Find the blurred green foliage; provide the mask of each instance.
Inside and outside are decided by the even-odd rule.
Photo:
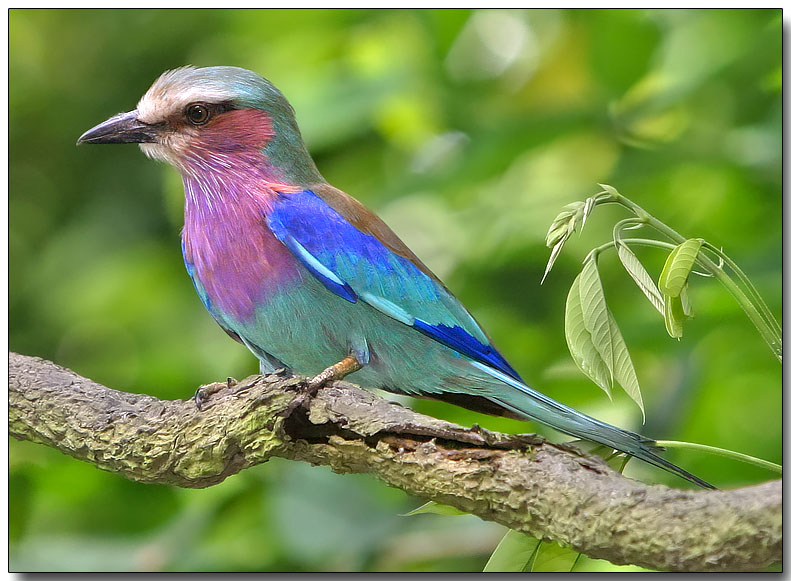
[[[243,66],[269,77],[292,102],[309,147],[326,178],[376,210],[467,305],[529,382],[551,396],[607,421],[660,438],[696,441],[781,462],[781,368],[734,301],[716,282],[698,277],[689,289],[696,313],[679,343],[667,337],[663,322],[610,253],[599,260],[605,292],[633,356],[644,394],[648,423],[641,427],[639,409],[621,393],[611,402],[573,366],[562,332],[565,297],[588,249],[607,240],[618,210],[599,209],[580,238],[571,239],[544,286],[538,286],[548,254],[542,238],[562,205],[598,192],[597,182],[608,182],[679,232],[720,244],[745,269],[778,317],[781,309],[781,213],[782,19],[780,10],[267,10],[13,10],[9,14],[10,349],[45,357],[113,388],[186,399],[200,383],[256,372],[255,358],[226,336],[203,310],[183,269],[178,238],[182,220],[182,189],[175,170],[147,161],[135,147],[73,147],[80,133],[117,112],[129,110],[161,71],[186,64]],[[102,570],[481,570],[505,529],[468,516],[400,516],[423,502],[363,476],[338,476],[323,468],[274,461],[242,473],[209,490],[182,490],[130,482],[42,446],[10,441],[10,569],[31,571]],[[772,479],[771,473],[713,456],[672,450],[667,457],[722,488]],[[416,409],[455,421],[504,430],[545,432],[540,426],[488,417],[436,402],[408,400]],[[626,473],[650,482],[685,483],[633,461]],[[648,248],[640,256],[657,276],[665,255]],[[589,560],[581,570],[608,569]]]

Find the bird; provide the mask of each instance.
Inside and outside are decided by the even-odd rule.
[[[262,375],[282,368],[312,378],[307,384],[314,389],[350,374],[358,384],[394,393],[438,399],[480,412],[537,422],[574,437],[602,444],[663,469],[705,488],[713,486],[663,458],[655,440],[598,420],[550,398],[529,385],[499,351],[478,322],[444,284],[378,216],[354,198],[329,184],[321,175],[302,138],[293,107],[270,81],[247,69],[232,66],[184,67],[163,72],[131,111],[113,116],[81,135],[76,144],[137,143],[147,157],[173,165],[181,174],[186,199],[181,246],[185,267],[204,306],[226,334],[247,347],[258,358]]]

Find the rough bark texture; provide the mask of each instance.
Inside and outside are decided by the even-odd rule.
[[[367,473],[419,497],[441,502],[535,536],[558,541],[590,556],[662,570],[687,571],[758,571],[782,558],[781,480],[735,490],[687,491],[645,485],[621,476],[600,460],[531,435],[513,436],[466,428],[421,415],[342,381],[324,388],[309,402],[299,400],[300,379],[275,375],[250,377],[213,395],[200,412],[192,400],[163,401],[154,397],[111,390],[46,360],[9,353],[9,427],[11,436],[52,446],[72,456],[133,480],[196,488],[210,486],[247,467],[275,456],[329,466],[338,473]]]

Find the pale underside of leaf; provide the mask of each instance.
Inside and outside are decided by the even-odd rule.
[[[610,334],[613,341],[614,365],[613,372],[616,380],[630,397],[636,402],[640,409],[643,417],[643,424],[645,421],[645,411],[640,389],[634,366],[622,335],[614,318],[608,309],[608,320],[610,328]]]
[[[586,328],[590,333],[593,344],[610,372],[610,379],[612,383],[614,365],[613,342],[608,316],[608,311],[595,256],[585,263],[579,278],[580,298],[584,323]]]
[[[644,294],[659,312],[661,315],[664,311],[664,302],[657,286],[642,264],[631,250],[625,243],[618,241],[616,245],[620,260],[627,272]]]
[[[693,315],[693,311],[691,306],[691,302],[689,298],[688,289],[688,284],[685,284],[680,294],[681,303],[683,308],[683,312],[686,316],[691,318]]]
[[[585,326],[580,297],[580,275],[578,275],[572,285],[567,300],[565,318],[565,331],[567,343],[572,357],[580,370],[607,393],[611,399],[610,387],[612,375],[594,345],[590,333]]]
[[[618,382],[627,394],[636,402],[645,418],[644,408],[637,376],[627,347],[616,322],[605,302],[603,291],[594,259],[590,259],[572,285],[567,299],[565,328],[569,349],[578,367],[610,396],[610,391],[614,381]]]
[[[678,301],[679,299],[668,297],[665,304],[664,315],[666,329],[669,335],[673,338],[680,339],[683,334],[683,320],[679,320],[674,314],[674,302]]]
[[[523,572],[527,570],[541,543],[539,539],[511,529],[507,531],[490,557],[483,570],[485,572]]]
[[[546,238],[546,243],[552,250],[543,276],[541,282],[542,284],[551,270],[566,241],[577,229],[581,232],[590,213],[595,205],[595,198],[587,198],[585,202],[577,201],[566,205],[556,217],[549,229]]]
[[[544,274],[542,278],[541,283],[542,284],[551,270],[566,240],[561,239],[552,249]]]
[[[679,297],[674,297],[666,296],[664,313],[666,328],[669,335],[674,338],[679,339],[683,336],[683,326],[687,319],[692,316],[692,312],[687,291],[686,283],[682,289]]]
[[[580,227],[581,232],[587,221],[587,219],[595,206],[596,201],[596,197],[593,196],[586,199],[585,204],[583,208],[582,219],[582,223]]]

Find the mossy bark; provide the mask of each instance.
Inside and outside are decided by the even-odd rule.
[[[735,490],[677,490],[662,486],[648,486],[621,476],[598,458],[584,455],[569,446],[553,445],[534,435],[507,435],[458,426],[413,412],[345,382],[335,382],[306,402],[300,394],[301,379],[278,375],[252,376],[232,386],[222,386],[199,411],[192,400],[165,401],[149,396],[115,391],[42,359],[9,353],[9,431],[12,436],[48,445],[130,479],[195,488],[208,487],[243,469],[275,456],[329,466],[338,473],[370,473],[389,485],[536,536],[565,544],[590,556],[662,570],[687,571],[758,571],[782,558],[781,480]]]

